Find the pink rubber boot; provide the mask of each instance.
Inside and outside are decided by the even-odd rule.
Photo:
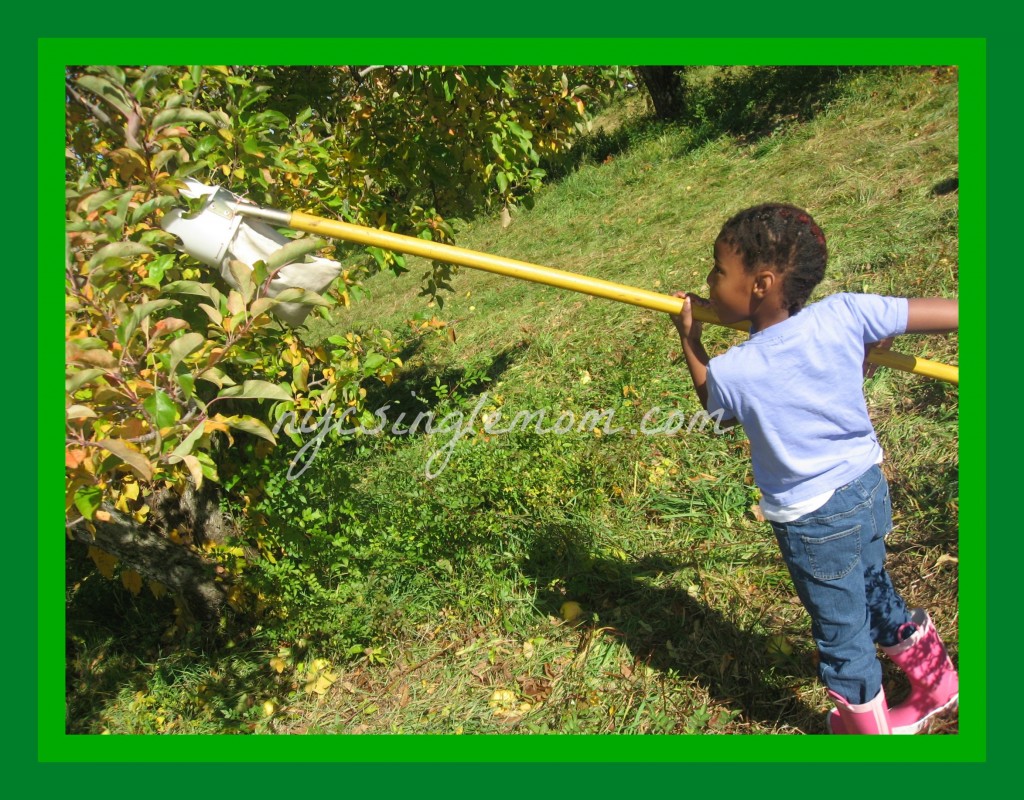
[[[894,734],[916,734],[926,726],[931,718],[945,711],[956,708],[958,703],[958,676],[943,644],[939,638],[930,617],[924,609],[913,609],[911,623],[916,629],[912,635],[895,646],[881,648],[907,676],[911,685],[911,691],[908,697],[891,710],[891,723]]]
[[[895,645],[881,648],[907,676],[911,685],[910,694],[905,700],[890,709],[890,725],[892,734],[907,735],[919,733],[934,716],[956,707],[958,702],[958,676],[927,612],[922,609],[913,609],[911,622],[901,627],[901,631],[911,624],[917,629],[911,636]],[[837,709],[830,714],[827,720],[830,731],[836,734],[846,733],[845,724],[846,720]]]
[[[842,730],[836,730],[840,725],[832,726],[832,714],[829,717],[831,733],[857,734],[891,734],[889,711],[884,694],[884,690],[880,689],[874,699],[866,703],[857,705],[850,704],[843,698],[832,690],[828,690],[828,694],[836,704],[836,710],[832,713],[838,717]]]

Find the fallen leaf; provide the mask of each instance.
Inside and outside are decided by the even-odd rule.
[[[519,676],[516,681],[520,684],[522,693],[530,698],[535,702],[539,702],[547,698],[551,692],[551,682],[546,679],[529,676]]]
[[[134,570],[123,570],[121,576],[122,584],[135,596],[139,595],[142,587],[142,576]]]
[[[279,674],[283,673],[287,666],[287,662],[283,658],[279,657],[275,657],[270,659],[270,666]]]
[[[489,671],[490,665],[487,659],[483,659],[475,666],[469,670],[470,674],[477,678],[479,681],[483,682],[486,674]]]
[[[119,560],[116,557],[96,547],[90,546],[88,552],[90,557],[103,577],[108,579],[112,579],[114,574],[114,568]]]

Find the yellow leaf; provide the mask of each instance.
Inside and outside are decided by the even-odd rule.
[[[116,557],[96,547],[90,546],[88,552],[90,557],[103,577],[108,579],[112,579],[114,575],[114,569],[119,560]]]
[[[110,153],[108,157],[118,167],[122,181],[127,183],[133,180],[136,175],[142,176],[146,174],[148,168],[146,162],[140,154],[129,148],[121,148]]]
[[[197,490],[201,487],[203,479],[202,467],[196,456],[190,454],[183,456],[182,460],[188,469],[193,480]]]
[[[305,690],[309,693],[315,693],[319,695],[325,694],[333,683],[337,680],[337,675],[327,672],[319,675],[305,684]]]
[[[229,605],[236,611],[240,611],[244,603],[244,594],[241,588],[237,585],[231,587],[226,594],[226,599]]]
[[[165,596],[167,592],[166,586],[158,581],[153,580],[149,580],[148,585],[151,592],[155,598],[159,599]]]
[[[274,657],[270,659],[270,666],[279,674],[283,673],[287,666],[287,662],[283,658],[279,657]]]
[[[142,576],[134,570],[123,570],[121,576],[122,583],[132,594],[137,596],[140,592],[142,587]]]

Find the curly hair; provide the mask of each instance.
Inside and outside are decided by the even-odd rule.
[[[737,213],[724,224],[716,240],[734,247],[739,254],[748,273],[766,267],[782,277],[783,302],[792,316],[804,307],[812,291],[824,277],[828,256],[825,238],[819,226],[805,210],[788,204],[770,203],[751,207]]]

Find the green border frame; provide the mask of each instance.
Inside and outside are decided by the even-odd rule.
[[[57,138],[63,131],[63,64],[68,63],[291,63],[376,62],[382,53],[401,53],[402,62],[535,63],[957,64],[960,68],[961,263],[986,264],[986,40],[979,38],[889,39],[867,38],[833,39],[648,39],[77,39],[39,39],[38,56],[39,170],[39,292],[38,296],[39,420],[59,418],[56,364],[59,272],[42,268],[62,259],[62,163]],[[814,737],[576,737],[570,751],[546,737],[375,737],[111,737],[69,736],[64,733],[63,652],[59,636],[65,622],[60,589],[62,548],[51,532],[60,526],[57,471],[57,426],[39,425],[38,578],[38,760],[44,762],[264,762],[268,761],[397,762],[795,762],[816,761],[983,762],[987,757],[985,536],[963,536],[960,545],[960,670],[965,683],[957,737],[912,737],[896,748],[881,739]],[[984,532],[986,519],[985,366],[986,277],[984,269],[966,270],[961,293],[966,322],[959,339],[966,352],[961,421],[963,513],[971,531]]]

